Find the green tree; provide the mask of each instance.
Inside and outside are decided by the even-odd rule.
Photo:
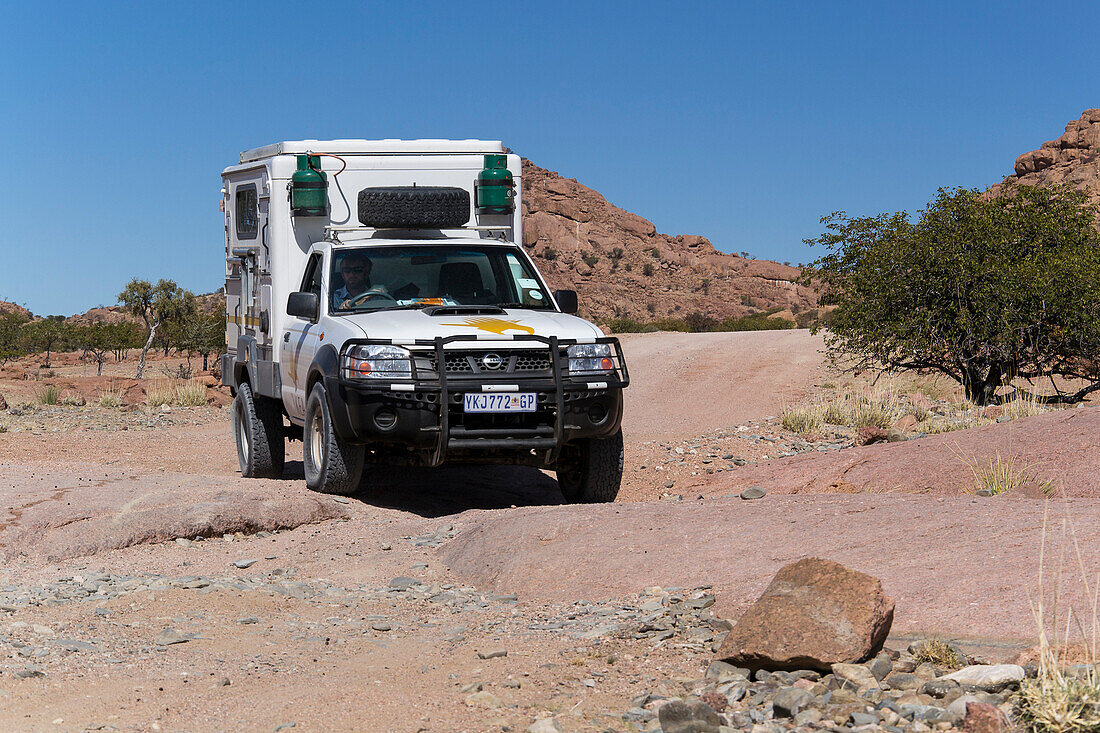
[[[143,320],[147,330],[147,337],[142,349],[136,378],[141,378],[145,369],[147,354],[153,343],[158,328],[167,321],[179,318],[180,311],[187,308],[188,299],[193,307],[194,295],[176,285],[175,281],[160,279],[155,286],[146,281],[133,278],[118,296],[118,300],[129,311]]]
[[[70,328],[62,316],[50,316],[42,320],[29,323],[23,330],[24,337],[27,344],[31,349],[45,351],[45,360],[44,367],[51,368],[51,351],[59,344],[64,342],[70,332]]]
[[[23,329],[28,319],[20,313],[5,313],[0,315],[0,367],[8,361],[22,356],[26,353],[25,348]]]
[[[203,359],[203,371],[208,370],[209,356],[214,353],[220,353],[225,349],[226,323],[225,313],[219,311],[214,313],[204,313],[200,312],[188,320],[183,330],[183,339],[180,346],[189,353],[198,353]]]
[[[997,193],[961,189],[941,190],[914,224],[905,212],[853,219],[840,212],[823,218],[827,232],[806,243],[825,246],[831,252],[803,270],[802,283],[822,286],[823,303],[835,304],[825,341],[832,357],[850,357],[853,368],[921,369],[942,373],[962,384],[969,399],[982,405],[1005,401],[1009,396],[997,391],[1017,379],[1050,378],[1056,394],[1048,402],[1077,402],[1100,387],[1100,240],[1086,195],[1064,187],[1044,188],[1007,184]],[[1087,380],[1088,384],[1072,394],[1060,392],[1053,376]]]
[[[97,376],[102,376],[102,366],[109,352],[113,350],[118,331],[109,324],[102,322],[97,322],[90,324],[76,327],[73,334],[74,340],[82,351],[82,359],[94,361],[97,366]]]

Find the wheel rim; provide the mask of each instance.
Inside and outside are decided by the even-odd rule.
[[[324,432],[322,418],[322,409],[316,409],[311,416],[309,427],[309,435],[310,439],[309,454],[313,466],[319,470],[322,465],[323,454]]]
[[[238,401],[236,412],[237,434],[237,440],[242,471],[245,470],[250,459],[251,449],[244,405],[242,401]]]

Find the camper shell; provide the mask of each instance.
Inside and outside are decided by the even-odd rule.
[[[620,343],[576,315],[576,293],[566,290],[552,291],[522,247],[522,172],[519,158],[495,141],[463,140],[311,140],[277,143],[241,153],[239,163],[222,171],[225,216],[227,352],[222,358],[222,381],[234,391],[234,433],[244,475],[281,475],[286,439],[302,439],[307,482],[314,489],[347,494],[358,489],[361,477],[388,465],[436,465],[456,461],[525,464],[556,470],[566,498],[582,501],[612,500],[619,489],[622,466],[622,389],[630,383]],[[358,291],[364,271],[369,290]]]

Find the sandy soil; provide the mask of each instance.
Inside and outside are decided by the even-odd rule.
[[[704,466],[685,462],[672,482],[683,501],[651,501],[669,493],[667,476],[651,466],[673,441],[705,443],[700,436],[777,414],[785,404],[801,399],[825,378],[819,339],[794,331],[747,334],[646,334],[624,338],[633,382],[628,394],[626,503],[587,507],[564,506],[554,479],[536,470],[470,467],[402,472],[371,499],[318,497],[305,491],[293,442],[285,481],[249,481],[239,478],[226,410],[217,407],[131,411],[132,423],[107,427],[91,406],[60,428],[0,432],[0,543],[7,560],[0,569],[0,726],[6,730],[273,730],[294,722],[294,730],[525,730],[536,718],[553,715],[564,731],[623,730],[620,716],[635,695],[660,689],[676,695],[701,675],[712,655],[709,645],[678,636],[665,641],[636,637],[638,594],[661,585],[664,599],[712,585],[719,616],[736,617],[783,564],[808,555],[827,556],[879,577],[899,603],[893,643],[928,632],[961,637],[1008,656],[1034,636],[1026,599],[1034,589],[1045,505],[1037,500],[902,493],[821,494],[824,478],[854,462],[871,475],[897,464],[905,474],[918,475],[947,460],[948,441],[918,441],[788,458],[707,474]],[[1086,443],[1100,408],[1029,419],[1028,446],[1072,433],[1058,459],[1069,475],[1091,475]],[[1082,538],[1100,529],[1100,503],[1086,494],[1050,509],[1052,532],[1067,511]],[[767,478],[769,496],[750,502],[725,496]],[[1008,426],[994,425],[963,439],[996,446]],[[1100,564],[1100,550],[1086,543],[1081,557],[1090,568]],[[181,643],[157,643],[168,628],[189,639]],[[394,590],[392,579],[410,576],[413,590]],[[481,660],[478,653],[500,648],[508,655]],[[927,473],[934,488],[951,479]],[[813,493],[795,492],[812,478]]]

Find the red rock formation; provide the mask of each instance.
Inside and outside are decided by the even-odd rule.
[[[659,233],[652,222],[608,203],[597,191],[523,160],[524,231],[523,243],[553,287],[574,288],[579,292],[582,314],[602,323],[622,315],[641,320],[672,316],[683,317],[695,310],[719,318],[745,315],[751,312],[778,307],[799,312],[816,306],[816,295],[810,289],[794,284],[800,270],[771,261],[749,259],[717,251],[707,238],[694,235],[671,236]]]

